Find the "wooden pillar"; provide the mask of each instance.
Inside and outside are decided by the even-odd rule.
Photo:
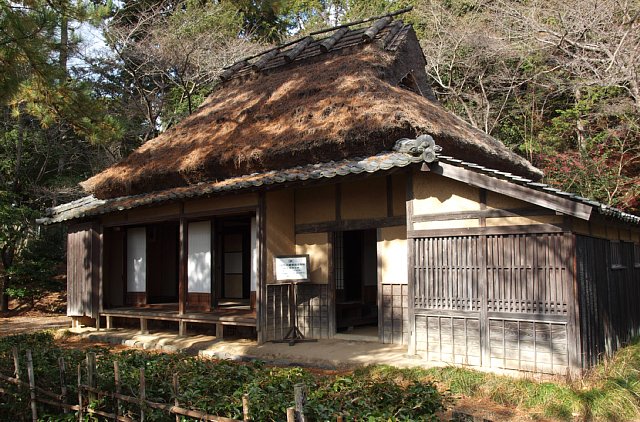
[[[113,329],[113,317],[109,315],[107,315],[106,318],[106,329],[108,330]]]
[[[264,192],[260,192],[258,202],[258,207],[256,212],[257,238],[258,265],[257,286],[256,294],[257,335],[258,343],[261,344],[267,341],[266,332],[266,311],[267,297],[266,274],[266,261],[267,257],[266,242],[266,196]]]
[[[188,244],[188,229],[187,222],[183,214],[184,205],[182,205],[179,227],[179,315],[183,315],[186,311],[187,289],[187,283],[188,271],[187,267],[188,263],[188,254],[187,250]]]
[[[407,255],[408,284],[407,288],[408,302],[409,334],[408,354],[412,356],[416,354],[416,343],[417,339],[415,317],[415,285],[416,281],[415,272],[415,240],[407,235],[407,247],[408,257]],[[413,230],[413,203],[414,197],[413,180],[414,174],[408,171],[407,176],[406,195],[405,199],[406,203],[406,224],[407,230]],[[382,295],[380,295],[381,302],[377,312],[382,313]],[[380,322],[385,323],[381,317]]]
[[[188,335],[187,334],[187,322],[183,320],[180,320],[179,323],[179,335],[180,337]]]
[[[487,252],[488,244],[486,235],[481,235],[476,240],[478,243],[477,247],[479,264],[478,285],[478,294],[480,298],[480,309],[479,316],[481,360],[481,366],[486,367],[491,367],[490,354],[490,329],[488,317],[488,309],[487,264]]]
[[[337,331],[336,328],[336,305],[335,286],[336,282],[335,277],[335,263],[334,248],[336,235],[336,231],[328,232],[328,248],[327,252],[328,266],[328,314],[328,322],[329,328],[328,337],[330,338],[334,337]],[[382,309],[379,306],[378,309]]]
[[[146,318],[141,318],[139,319],[140,323],[140,334],[147,334],[149,333],[148,329],[147,320]]]
[[[224,327],[222,323],[217,323],[216,326],[216,339],[223,339],[223,337]]]
[[[567,298],[568,308],[568,321],[567,328],[569,364],[569,373],[572,378],[579,378],[582,374],[583,365],[585,366],[583,361],[584,357],[582,347],[582,335],[580,315],[580,290],[577,267],[577,238],[574,233],[564,235],[562,240],[563,250],[563,264],[567,270],[567,279],[562,281],[568,284],[569,297]]]

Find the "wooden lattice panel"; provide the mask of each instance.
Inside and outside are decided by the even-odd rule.
[[[415,239],[415,273],[416,287],[415,294],[416,308],[429,309],[463,310],[476,311],[480,306],[479,285],[478,287],[481,255],[479,249],[481,240],[477,237],[445,237],[441,238],[433,238]]]
[[[408,294],[408,286],[405,284],[382,284],[382,339],[384,344],[407,344],[409,340]]]
[[[479,366],[481,362],[480,339],[480,325],[479,318],[455,317],[432,315],[416,315],[416,352],[428,360],[433,361]]]
[[[491,367],[506,369],[522,370],[554,374],[562,374],[566,373],[569,363],[567,344],[567,328],[565,323],[553,323],[534,321],[518,321],[499,319],[490,319],[489,323],[490,339],[489,343]]]

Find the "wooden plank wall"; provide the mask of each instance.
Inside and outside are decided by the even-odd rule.
[[[413,239],[415,254],[414,274],[415,284],[415,303],[416,351],[431,360],[507,369],[524,370],[547,373],[565,373],[570,367],[568,334],[570,289],[572,285],[572,239],[569,233],[529,233],[476,236],[455,236]]]
[[[305,336],[311,338],[329,338],[329,307],[328,286],[325,284],[302,284],[298,286],[297,299],[297,318],[298,326]]]
[[[101,256],[100,244],[101,236],[99,230],[90,223],[83,223],[70,226],[68,231],[67,242],[67,315],[75,317],[84,316],[97,317],[99,311],[100,271]]]
[[[303,284],[298,286],[297,297],[297,326],[307,338],[329,338],[329,307],[328,286],[324,284]],[[266,340],[278,340],[284,337],[291,326],[289,303],[289,285],[270,284],[267,285]]]
[[[632,242],[619,242],[585,236],[576,236],[577,258],[577,272],[580,295],[580,322],[582,335],[581,340],[584,368],[594,365],[603,357],[610,356],[620,347],[629,342],[631,338],[640,334],[640,307],[637,302],[640,295],[640,250]]]
[[[383,344],[408,344],[410,332],[409,315],[408,284],[381,284],[382,294],[382,318],[381,335]]]

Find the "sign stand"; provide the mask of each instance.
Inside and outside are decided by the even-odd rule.
[[[301,283],[309,283],[309,255],[292,255],[290,256],[283,256],[275,257],[274,261],[275,279],[279,284],[288,285],[289,306],[289,318],[292,326],[282,340],[274,340],[273,343],[287,343],[292,346],[300,342],[317,342],[317,339],[306,339],[304,335],[297,325],[297,285]]]
[[[297,296],[297,285],[301,282],[292,281],[288,282],[289,300],[289,315],[291,323],[291,327],[282,340],[274,340],[273,343],[287,343],[291,346],[301,342],[317,342],[317,339],[307,339],[297,325],[297,314],[296,310]]]

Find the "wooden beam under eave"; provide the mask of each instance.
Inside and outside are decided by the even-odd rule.
[[[559,212],[565,214],[589,221],[592,213],[593,207],[573,200],[563,198],[544,192],[469,170],[449,164],[437,162],[428,167],[430,172],[458,181],[463,182],[476,187],[485,189]]]

